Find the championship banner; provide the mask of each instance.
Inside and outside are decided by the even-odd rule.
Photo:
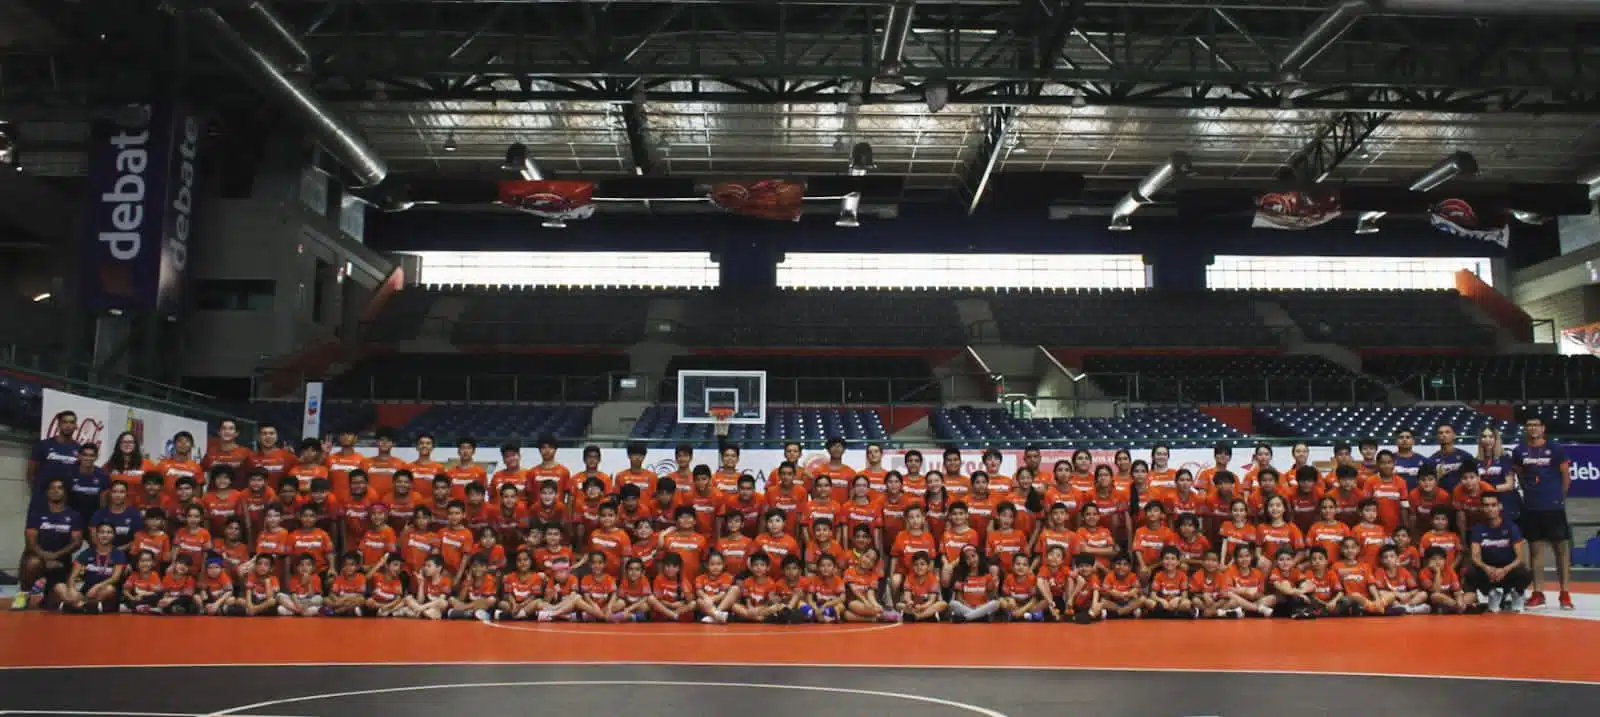
[[[1340,196],[1336,190],[1319,190],[1306,192],[1277,192],[1260,195],[1255,202],[1256,208],[1252,223],[1253,228],[1284,230],[1307,230],[1327,223],[1341,216]]]
[[[1594,323],[1585,326],[1569,328],[1562,331],[1562,335],[1565,339],[1582,347],[1592,355],[1600,356],[1600,323]]]
[[[1467,200],[1455,198],[1440,201],[1429,208],[1429,220],[1431,225],[1439,230],[1452,235],[1494,243],[1502,247],[1508,247],[1509,239],[1509,228],[1503,212],[1497,212],[1499,219],[1486,219],[1479,216],[1479,212]]]
[[[788,180],[770,179],[769,180],[720,182],[709,186],[709,193],[712,203],[730,212],[753,217],[785,221],[798,221],[802,213],[802,206],[805,195],[805,184]]]
[[[203,131],[201,118],[185,105],[171,102],[136,106],[115,120],[101,119],[92,124],[88,162],[89,198],[88,219],[84,222],[82,294],[89,309],[172,313],[181,299],[197,194],[197,163]]]
[[[586,181],[566,180],[502,180],[499,186],[498,203],[515,208],[546,219],[563,220],[587,219],[593,216],[595,209],[593,202],[595,183]]]

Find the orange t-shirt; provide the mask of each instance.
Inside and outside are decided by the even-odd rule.
[[[971,575],[954,586],[956,599],[970,607],[976,607],[982,605],[990,599],[990,594],[996,589],[995,580],[990,574],[985,573],[977,575]]]
[[[1280,526],[1275,526],[1265,523],[1258,525],[1258,533],[1259,551],[1270,559],[1275,559],[1279,552],[1286,549],[1292,552],[1297,552],[1305,548],[1305,541],[1304,536],[1299,527],[1295,524],[1287,522]]]
[[[1462,546],[1462,542],[1459,535],[1451,531],[1430,531],[1422,535],[1417,545],[1424,554],[1429,548],[1438,547],[1445,551],[1445,563],[1447,567],[1456,565]]]
[[[316,479],[327,479],[329,475],[328,470],[325,466],[317,464],[297,464],[289,469],[287,474],[297,478],[301,494],[309,493],[312,481]]]
[[[1184,596],[1189,589],[1190,579],[1180,570],[1176,570],[1170,574],[1163,570],[1155,572],[1152,576],[1150,588],[1153,595],[1167,599]]]
[[[260,468],[266,471],[269,489],[277,485],[280,478],[287,474],[287,471],[297,463],[297,459],[294,453],[287,449],[280,447],[275,447],[264,451],[259,451],[251,455],[248,463],[251,468]],[[244,488],[244,484],[236,481],[235,487]],[[239,480],[245,480],[248,476],[240,476]]]
[[[488,480],[486,470],[482,466],[475,464],[463,465],[458,464],[450,466],[444,473],[451,481],[450,493],[453,500],[466,500],[466,486],[475,482],[487,490],[488,486]]]
[[[984,549],[977,531],[969,527],[960,533],[952,529],[946,530],[940,544],[946,563],[954,563],[959,561],[962,552],[968,545],[977,548],[980,552]]]
[[[389,456],[376,456],[369,459],[366,468],[370,495],[385,497],[393,492],[393,483],[394,475],[400,470],[409,469],[409,464],[405,461],[391,455]]]
[[[1154,567],[1159,563],[1161,552],[1165,547],[1175,545],[1177,541],[1177,536],[1171,529],[1164,526],[1153,529],[1147,526],[1142,526],[1136,530],[1133,539],[1131,549],[1142,559],[1145,566]]]
[[[785,534],[775,537],[768,533],[763,533],[754,540],[755,550],[768,554],[774,568],[780,567],[783,559],[789,556],[801,557],[798,543],[793,536]]]
[[[1034,599],[1038,592],[1038,578],[1030,570],[1020,575],[1013,571],[1008,571],[1001,585],[1001,594],[1019,603],[1025,603]]]
[[[716,601],[721,599],[734,586],[734,576],[726,571],[714,576],[707,574],[698,575],[694,581],[696,593]]]
[[[358,571],[348,576],[343,573],[336,575],[331,586],[332,595],[341,597],[360,596],[365,596],[367,584],[366,576]]]
[[[359,551],[362,557],[363,564],[367,566],[375,566],[387,555],[396,551],[398,547],[397,535],[393,529],[387,525],[371,527],[363,533],[359,545]]]
[[[195,580],[192,574],[179,575],[174,571],[169,570],[161,583],[162,591],[168,596],[192,596],[195,591]]]
[[[1384,526],[1380,524],[1359,524],[1352,530],[1352,534],[1361,545],[1360,559],[1370,566],[1376,566],[1379,552],[1383,546],[1389,542],[1390,531]]]
[[[1409,507],[1409,490],[1404,479],[1397,474],[1393,474],[1389,481],[1383,481],[1381,477],[1375,476],[1366,480],[1364,493],[1378,502],[1378,522],[1390,532],[1401,525],[1403,509]]]
[[[353,451],[349,454],[335,453],[328,456],[325,461],[333,495],[343,502],[347,502],[350,496],[349,479],[350,472],[354,470],[367,470],[370,464],[370,459]]]
[[[707,553],[708,542],[706,537],[698,532],[690,533],[675,530],[671,532],[663,534],[661,538],[661,548],[666,552],[679,555],[683,562],[682,576],[686,580],[692,580],[699,576],[703,556]]]
[[[466,557],[475,551],[475,541],[471,530],[464,527],[446,527],[438,532],[440,543],[440,554],[447,570],[453,573],[460,569]]]
[[[165,459],[156,464],[152,469],[162,474],[164,479],[163,490],[166,494],[175,494],[176,484],[180,478],[187,477],[193,480],[198,488],[203,488],[207,482],[205,471],[201,464],[191,459],[183,459],[174,457]],[[236,475],[230,485],[233,489],[239,489],[243,487],[246,476],[241,473]],[[130,491],[137,486],[130,484]]]

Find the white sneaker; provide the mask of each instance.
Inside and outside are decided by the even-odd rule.
[[[1258,611],[1262,616],[1271,618],[1273,615],[1273,608],[1266,606],[1259,606]]]
[[[715,622],[719,624],[726,624],[729,618],[729,613],[725,611],[717,611],[715,614]]]
[[[712,616],[709,615],[701,618],[700,622],[706,624],[714,624],[718,621]]]
[[[473,617],[482,622],[486,623],[491,621],[491,615],[488,610],[479,609],[473,613]]]
[[[1511,601],[1510,612],[1515,613],[1519,613],[1524,612],[1526,600],[1525,594],[1520,592],[1512,596]]]
[[[1487,600],[1488,612],[1497,612],[1501,611],[1502,606],[1505,596],[1504,589],[1498,588],[1490,592]]]

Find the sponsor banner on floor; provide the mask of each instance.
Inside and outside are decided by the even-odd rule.
[[[78,427],[76,437],[80,443],[92,443],[99,447],[102,462],[109,457],[112,444],[120,433],[131,430],[139,439],[141,449],[146,457],[156,460],[169,456],[173,449],[173,438],[179,431],[187,431],[195,438],[197,445],[204,445],[207,429],[205,422],[147,409],[137,408],[46,387],[42,393],[41,438],[56,435],[55,417],[62,411],[72,411],[77,414]]]

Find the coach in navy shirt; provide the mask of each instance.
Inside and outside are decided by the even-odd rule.
[[[1533,593],[1529,597],[1528,605],[1535,608],[1544,604],[1541,543],[1548,544],[1555,553],[1560,592],[1559,599],[1561,608],[1565,610],[1575,609],[1569,591],[1571,567],[1570,560],[1571,529],[1567,519],[1565,501],[1571,482],[1570,463],[1562,447],[1548,440],[1542,418],[1530,415],[1524,422],[1524,442],[1512,451],[1511,463],[1518,476],[1523,495],[1523,513],[1519,524],[1530,545]]]
[[[77,415],[71,411],[62,411],[55,416],[52,422],[56,430],[56,434],[35,443],[27,467],[27,484],[32,493],[29,509],[41,506],[45,502],[44,489],[45,482],[52,478],[62,478],[70,480],[77,467],[79,444],[75,438],[77,427]]]
[[[1511,612],[1520,612],[1524,605],[1524,591],[1533,578],[1527,566],[1527,545],[1517,525],[1504,520],[1500,497],[1493,493],[1485,493],[1482,498],[1482,507],[1488,518],[1487,522],[1475,526],[1467,533],[1470,550],[1470,566],[1464,578],[1467,586],[1488,596],[1489,611],[1499,611],[1509,596]]]
[[[49,583],[56,583],[67,579],[72,554],[82,544],[84,527],[83,517],[68,506],[66,482],[60,478],[53,478],[45,482],[43,493],[44,501],[42,505],[29,511],[25,531],[25,549],[22,564],[22,586],[24,590],[31,588],[34,582],[42,577]]]
[[[1413,431],[1406,429],[1402,429],[1396,435],[1396,448],[1394,452],[1395,472],[1405,480],[1408,490],[1415,489],[1417,485],[1419,473],[1422,465],[1429,462],[1427,458],[1415,452],[1415,437]]]
[[[1457,433],[1451,424],[1440,424],[1437,428],[1437,438],[1441,448],[1427,460],[1434,464],[1441,488],[1451,493],[1459,482],[1461,469],[1466,462],[1474,460],[1474,456],[1458,447],[1456,443]]]

